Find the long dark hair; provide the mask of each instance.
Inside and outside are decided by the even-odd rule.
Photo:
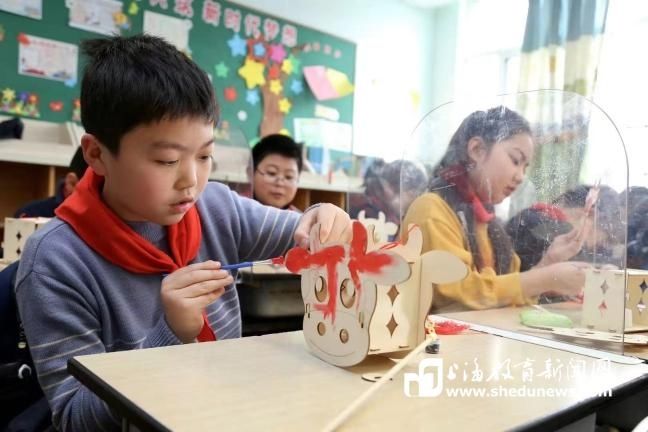
[[[466,173],[472,169],[468,153],[467,145],[470,139],[477,137],[482,139],[489,152],[496,143],[510,138],[518,134],[531,134],[531,129],[528,122],[521,115],[503,106],[499,106],[483,111],[476,111],[465,118],[452,137],[447,150],[439,165],[433,171],[434,175],[430,183],[430,191],[434,192],[441,196],[457,215],[464,226],[467,242],[466,246],[473,256],[473,260],[478,269],[482,269],[485,265],[477,243],[475,232],[475,216],[472,205],[461,196],[452,183],[442,178],[441,173],[445,168],[460,167],[464,169]],[[497,274],[509,273],[513,255],[513,248],[510,239],[501,223],[494,217],[488,224],[488,235],[493,248],[495,260],[495,270]],[[484,204],[487,210],[492,212],[494,207],[490,204]]]

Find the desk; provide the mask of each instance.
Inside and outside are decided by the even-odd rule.
[[[549,332],[531,328],[521,325],[519,313],[528,308],[520,307],[507,307],[509,308],[492,309],[480,311],[472,311],[448,313],[441,316],[449,318],[501,329],[524,333],[555,340],[559,340],[586,347],[620,353],[622,349],[621,344],[599,342],[583,339],[577,339],[553,334]],[[554,303],[541,306],[550,311],[568,316],[576,324],[580,322],[581,306],[574,303]],[[623,348],[624,354],[648,360],[648,346],[626,344]]]
[[[145,430],[197,431],[202,430],[244,430],[265,431],[320,430],[372,384],[360,378],[364,373],[385,371],[394,363],[389,359],[372,356],[360,365],[346,369],[333,367],[308,353],[301,331],[215,342],[76,357],[70,360],[68,368],[73,375],[139,428]],[[586,396],[567,395],[562,397],[504,398],[449,397],[443,393],[436,398],[407,398],[403,391],[403,372],[416,372],[418,361],[409,365],[345,423],[343,430],[502,430],[506,429],[553,430],[588,416],[605,406],[634,393],[648,384],[648,364],[630,365],[610,364],[609,373],[574,381],[574,385],[585,392]],[[476,357],[481,368],[489,372],[508,358],[513,365],[532,357],[542,364],[548,357],[566,363],[573,359],[594,362],[587,357],[482,333],[471,332],[462,335],[441,337],[441,357],[445,365],[472,363]],[[613,388],[613,397],[595,397],[596,389]],[[517,374],[506,385],[521,385],[521,377]],[[487,387],[496,387],[501,384],[493,381]]]

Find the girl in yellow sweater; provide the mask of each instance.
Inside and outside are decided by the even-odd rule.
[[[502,106],[470,114],[462,123],[451,139],[448,150],[435,170],[429,192],[416,199],[409,209],[403,222],[403,227],[413,223],[420,226],[424,235],[423,251],[436,249],[449,251],[463,260],[470,270],[469,275],[461,282],[436,286],[432,310],[436,313],[526,304],[543,292],[552,291],[567,295],[577,295],[583,288],[585,275],[581,264],[564,262],[577,254],[581,247],[587,229],[575,229],[571,232],[557,237],[547,251],[540,263],[528,271],[520,272],[520,260],[513,251],[510,239],[493,213],[493,206],[512,194],[523,180],[534,153],[534,146],[528,122],[521,116],[508,108]]]

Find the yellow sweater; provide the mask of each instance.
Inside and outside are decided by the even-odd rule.
[[[476,240],[484,262],[484,268],[478,272],[471,253],[464,245],[468,243],[465,237],[463,227],[457,215],[440,196],[434,193],[428,193],[416,199],[411,205],[403,222],[403,228],[414,223],[421,228],[423,235],[423,252],[434,250],[444,250],[452,253],[463,261],[469,269],[468,277],[457,283],[436,285],[432,309],[434,313],[491,308],[512,305],[521,305],[527,302],[521,288],[520,279],[520,258],[514,254],[511,266],[511,274],[497,275],[493,267],[494,260],[492,247],[487,231],[487,224],[475,223]]]

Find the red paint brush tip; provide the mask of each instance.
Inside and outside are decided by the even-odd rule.
[[[275,265],[284,265],[285,260],[283,256],[279,256],[271,259],[271,263]]]

